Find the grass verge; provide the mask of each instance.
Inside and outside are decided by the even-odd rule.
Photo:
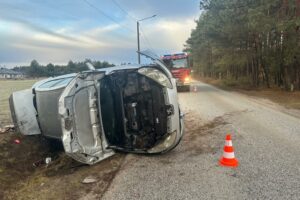
[[[300,91],[290,92],[277,87],[265,88],[266,87],[255,88],[251,87],[247,80],[242,80],[242,82],[238,82],[233,80],[225,80],[215,79],[209,78],[197,77],[195,78],[201,81],[215,86],[225,90],[235,91],[252,96],[265,98],[291,109],[300,109]]]

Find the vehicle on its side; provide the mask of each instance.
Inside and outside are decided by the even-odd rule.
[[[113,155],[116,150],[128,152],[151,154],[163,153],[169,151],[178,145],[184,132],[183,115],[180,110],[177,96],[176,81],[162,61],[148,52],[141,52],[141,54],[153,59],[154,64],[146,65],[119,66],[87,71],[76,74],[71,74],[45,79],[34,84],[31,89],[14,92],[10,98],[10,105],[12,117],[17,130],[24,135],[34,135],[41,134],[46,137],[60,140],[66,153],[77,161],[88,164],[93,164]]]
[[[174,78],[176,78],[176,81],[178,90],[184,89],[182,90],[186,91],[190,91],[191,75],[191,68],[189,60],[188,54],[184,53],[178,53],[176,54],[171,54],[162,56],[161,58],[165,64],[171,72]]]

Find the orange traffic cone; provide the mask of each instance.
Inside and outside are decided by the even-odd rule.
[[[195,85],[193,88],[194,93],[195,92],[197,92],[197,87]]]
[[[231,135],[229,134],[227,134],[226,137],[224,149],[223,155],[219,161],[220,165],[224,166],[233,167],[237,167],[238,165],[238,160],[235,158],[233,146],[232,147]]]

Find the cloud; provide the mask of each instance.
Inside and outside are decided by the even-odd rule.
[[[69,40],[76,41],[77,39],[70,36],[61,34],[57,32],[55,32],[51,30],[38,25],[32,23],[26,20],[18,18],[12,17],[5,17],[3,20],[3,17],[0,16],[0,21],[1,19],[2,18],[2,21],[10,22],[13,24],[14,24],[12,28],[17,27],[15,26],[20,26],[28,28],[34,31],[44,33],[48,35],[50,35],[64,39]]]
[[[57,31],[60,34],[55,34],[42,31],[37,33],[37,29],[31,29],[31,26],[25,26],[18,23],[6,23],[6,25],[11,26],[11,30],[13,30],[8,37],[10,41],[5,45],[0,47],[0,51],[7,49],[18,49],[19,55],[23,52],[28,58],[32,59],[34,58],[43,63],[52,62],[56,63],[66,62],[71,59],[77,61],[89,58],[99,59],[112,61],[118,63],[125,61],[126,62],[136,62],[136,35],[133,34],[125,36],[120,33],[116,32],[120,27],[117,25],[111,25],[103,27],[98,27],[76,32],[76,34],[68,28],[63,28]],[[183,45],[190,33],[190,30],[196,25],[192,19],[173,22],[175,21],[160,20],[150,25],[142,25],[141,49],[153,49],[157,54],[172,53],[182,51]],[[69,37],[62,37],[64,34],[71,35],[71,38],[77,38],[75,39],[69,39]],[[25,62],[29,62],[27,58]],[[147,40],[143,37],[146,36]],[[24,56],[20,57],[24,59]]]
[[[15,0],[4,0],[0,2],[0,38],[1,42],[0,51],[0,65],[4,63],[20,63],[24,62],[29,63],[32,59],[36,59],[42,63],[67,63],[70,59],[77,61],[87,58],[102,60],[107,60],[115,63],[126,62],[136,62],[136,22],[134,18],[138,19],[157,14],[156,18],[141,22],[141,45],[142,49],[154,49],[157,54],[169,53],[182,51],[183,45],[190,34],[190,30],[195,26],[194,20],[197,16],[198,10],[198,0],[192,0],[188,1],[182,0],[162,1],[154,0],[150,1],[142,0],[134,0],[130,1],[120,0],[116,0],[130,15],[120,9],[111,1],[106,1],[88,0],[119,22],[116,23],[106,18],[80,0],[71,2],[68,0],[54,1],[48,0],[42,1],[34,1],[24,0],[16,2]]]
[[[4,41],[0,47],[0,63],[4,63],[8,64],[12,60],[12,64],[23,61],[25,62],[29,62],[29,60],[34,58],[41,62],[52,62],[57,63],[66,62],[71,59],[77,61],[87,58],[95,58],[104,60],[108,60],[107,56],[112,55],[117,59],[111,59],[114,60],[125,59],[125,56],[115,56],[116,51],[117,52],[121,53],[120,50],[127,52],[135,46],[135,37],[126,37],[118,36],[118,33],[112,32],[117,30],[120,26],[116,25],[112,25],[74,32],[67,28],[58,29],[58,33],[54,32],[46,32],[39,29],[34,29],[26,24],[21,24],[17,22],[5,21],[4,22],[0,20],[0,37],[1,41]],[[64,37],[64,35],[68,35],[68,37]]]
[[[129,0],[131,1],[125,0],[117,0],[121,6],[122,6],[132,15],[134,15],[134,17],[139,19],[145,17],[150,16],[154,14],[157,14],[158,18],[164,19],[165,20],[174,20],[187,19],[197,15],[197,14],[199,10],[199,0],[162,0],[164,1],[158,0]]]
[[[161,53],[173,53],[182,51],[184,43],[185,43],[190,34],[191,29],[195,28],[195,23],[193,19],[193,18],[189,19],[185,19],[180,21],[161,20],[154,24],[148,25],[143,28],[143,32],[151,43],[151,46],[157,51]],[[145,45],[147,46],[147,42]]]

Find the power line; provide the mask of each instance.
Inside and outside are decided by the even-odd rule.
[[[116,20],[110,16],[94,5],[87,0],[81,0],[84,2],[88,5],[93,8],[97,11],[102,15],[109,19],[120,26],[122,26],[128,30],[132,32],[136,32],[130,28],[125,26],[122,24],[121,24]]]
[[[134,17],[127,11],[115,0],[111,0],[116,6],[130,17],[134,22],[139,21]],[[146,43],[147,43],[149,49],[155,53],[154,49],[149,41],[149,40],[142,28],[140,26],[141,35]]]
[[[153,47],[149,41],[148,38],[145,33],[143,29],[140,27],[141,31],[142,34],[141,34],[144,39],[148,45],[151,51],[153,51],[155,54],[155,51]]]
[[[113,18],[94,5],[87,0],[83,0],[83,2],[84,2],[88,5],[96,10],[102,15],[109,19],[120,26],[122,26],[130,31],[136,33],[132,29],[125,26],[121,24]],[[117,1],[113,0],[112,1],[115,5],[135,22],[138,20],[134,17],[120,5]],[[141,30],[141,34],[144,40],[147,44],[150,50],[154,52],[155,52],[154,49],[148,39],[145,33],[140,26]]]
[[[125,13],[128,15],[126,16],[128,16],[133,20],[136,22],[138,20],[134,17],[127,11],[115,0],[111,0],[117,7]]]

